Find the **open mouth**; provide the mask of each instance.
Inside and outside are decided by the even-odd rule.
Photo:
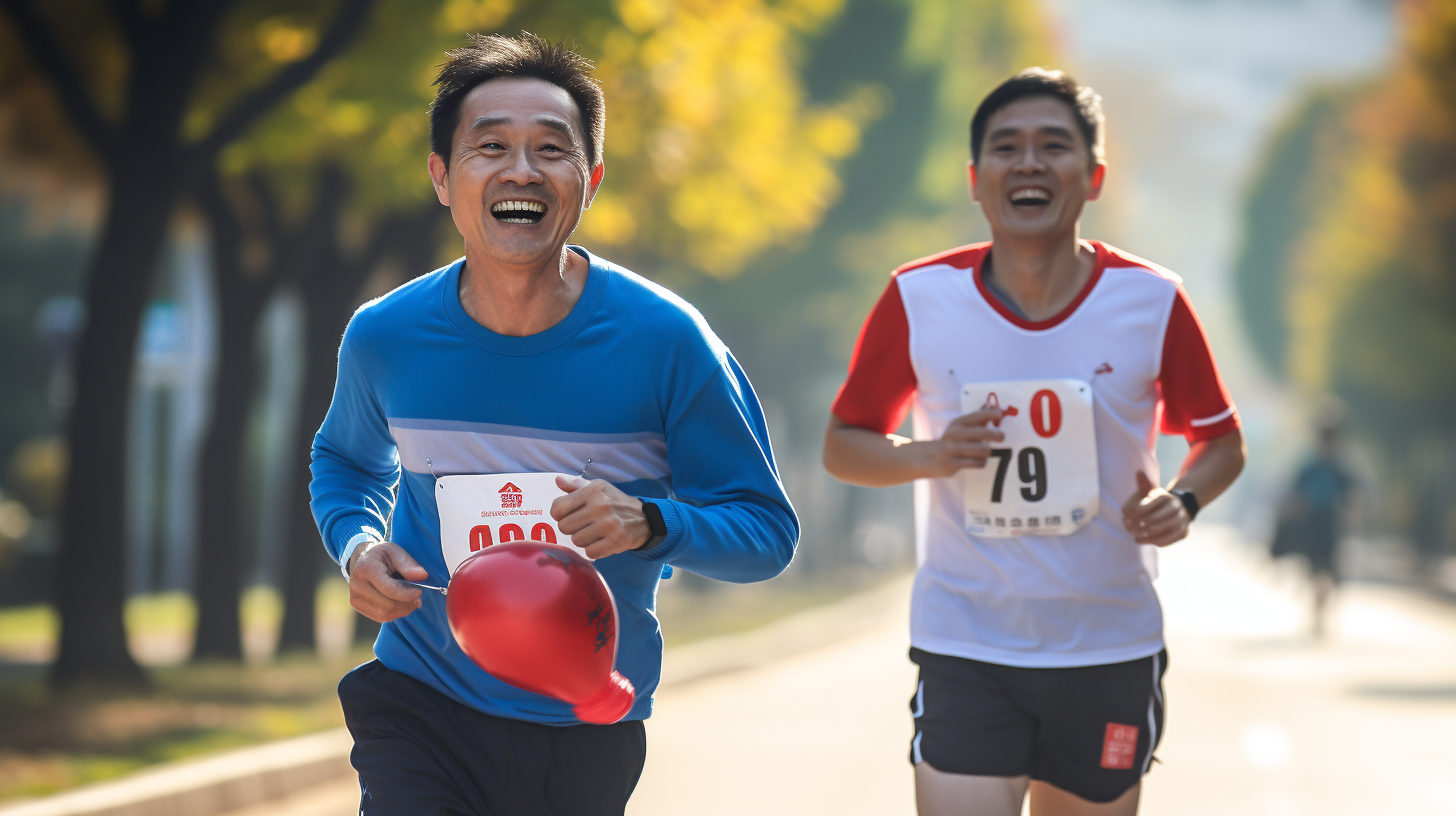
[[[498,220],[505,223],[518,224],[537,224],[544,218],[547,208],[545,204],[536,201],[520,200],[509,200],[498,202],[491,206],[491,213]]]
[[[1026,187],[1011,191],[1009,199],[1013,206],[1020,208],[1038,207],[1048,205],[1052,197],[1049,190],[1039,187]]]

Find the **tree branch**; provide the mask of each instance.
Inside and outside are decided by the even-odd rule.
[[[209,135],[190,149],[189,156],[192,168],[205,166],[223,147],[242,136],[254,123],[288,95],[312,79],[317,72],[352,42],[362,29],[375,0],[347,0],[331,26],[323,36],[312,54],[283,68],[266,84],[248,94],[220,119]],[[3,0],[10,3],[18,0]]]
[[[37,15],[27,0],[0,0],[0,6],[8,11],[20,35],[41,71],[48,77],[64,110],[83,139],[109,168],[116,158],[113,146],[115,128],[104,119],[85,88],[71,63],[66,59],[50,29]]]

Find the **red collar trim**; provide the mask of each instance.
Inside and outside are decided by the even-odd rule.
[[[1049,329],[1061,323],[1071,316],[1090,294],[1097,284],[1110,259],[1110,252],[1101,241],[1087,241],[1095,250],[1094,267],[1087,281],[1074,299],[1056,315],[1040,321],[1029,321],[1010,311],[987,287],[981,275],[985,257],[990,257],[990,247],[973,269],[973,277],[977,288],[983,298],[998,314],[1014,325],[1027,330],[1037,331]]]

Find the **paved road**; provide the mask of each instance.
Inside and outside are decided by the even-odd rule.
[[[1190,815],[1449,816],[1456,813],[1456,610],[1391,587],[1349,586],[1339,599],[1331,637],[1321,645],[1304,637],[1303,603],[1294,574],[1273,568],[1226,531],[1214,527],[1164,554],[1159,584],[1166,610],[1170,651],[1168,732],[1144,793],[1144,815]],[[649,731],[649,760],[628,816],[827,814],[913,814],[913,795],[905,755],[911,730],[906,706],[915,671],[906,658],[906,600],[901,587],[868,598],[855,613],[818,617],[775,646],[778,656],[750,669],[679,681],[660,693]],[[344,783],[266,809],[267,816],[340,816],[353,812],[355,790]]]

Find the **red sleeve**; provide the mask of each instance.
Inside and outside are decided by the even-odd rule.
[[[891,433],[903,423],[917,384],[910,357],[908,323],[896,280],[892,280],[862,327],[850,362],[848,377],[838,393],[831,409],[833,414],[850,425],[886,433]]]
[[[1228,433],[1240,427],[1239,415],[1218,371],[1203,328],[1181,285],[1177,291],[1165,336],[1159,384],[1163,405],[1162,431],[1166,434],[1180,434],[1190,442],[1212,439]]]

